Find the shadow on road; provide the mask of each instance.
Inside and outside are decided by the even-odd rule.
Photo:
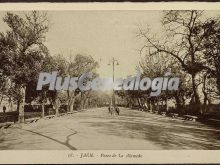
[[[69,144],[70,138],[72,136],[78,133],[76,132],[78,131],[74,131],[74,133],[71,134],[66,137],[66,141],[64,142],[58,140],[42,134],[40,133],[29,130],[24,129],[20,128],[16,128],[18,129],[32,133],[46,138],[56,142],[67,147],[71,150],[76,150],[78,149]],[[72,129],[71,130],[73,131]]]
[[[140,139],[149,141],[159,146],[164,149],[219,149],[219,143],[220,132],[212,131],[208,131],[198,130],[196,124],[198,123],[181,123],[178,121],[173,121],[168,119],[163,121],[163,118],[157,117],[157,119],[153,119],[152,116],[146,116],[143,121],[143,116],[139,117],[137,114],[136,117],[131,118],[132,114],[127,116],[123,114],[116,118],[110,117],[104,121],[91,121],[81,122],[88,125],[88,127],[95,127],[99,133],[116,136],[134,139]],[[191,127],[180,127],[182,126],[186,126],[188,125]]]

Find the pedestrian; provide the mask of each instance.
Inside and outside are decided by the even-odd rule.
[[[3,119],[5,123],[6,121],[6,114],[5,116],[6,110],[6,106],[4,104],[3,109]]]
[[[120,111],[118,107],[115,107],[115,109],[118,115],[120,114]]]
[[[4,104],[3,109],[3,113],[7,112],[6,111],[6,106]]]
[[[110,114],[112,115],[112,108],[111,103],[108,108]]]

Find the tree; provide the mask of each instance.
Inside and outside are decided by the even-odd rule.
[[[216,93],[215,94],[215,95],[220,96],[220,22],[219,18],[212,18],[203,22],[196,26],[196,30],[194,31],[194,35],[196,35],[203,39],[201,43],[200,48],[201,49],[205,60],[208,66],[207,69],[205,78],[211,80],[209,79],[214,79],[214,83],[217,88],[217,91],[211,90]]]
[[[62,55],[58,54],[59,55],[50,56],[46,56],[46,58],[44,59],[42,67],[41,72],[48,72],[50,73],[54,71],[57,71],[57,76],[59,76],[64,77],[69,75],[67,73],[68,65],[67,61]],[[46,86],[45,85],[41,92],[41,96],[45,96],[42,98],[41,97],[41,102],[42,104],[46,102],[46,99],[48,99],[53,106],[55,110],[55,115],[58,116],[59,114],[59,107],[61,102],[60,97],[60,95],[63,96],[63,93],[59,91],[55,90],[49,90],[49,85]]]
[[[196,77],[200,72],[207,69],[207,67],[202,59],[201,52],[201,44],[204,39],[198,36],[194,33],[197,27],[201,23],[200,19],[202,15],[203,11],[197,11],[193,10],[191,11],[165,11],[162,20],[162,25],[164,26],[166,33],[163,39],[156,39],[155,36],[150,36],[148,31],[139,28],[138,36],[144,39],[144,46],[140,49],[141,54],[144,50],[151,48],[151,52],[150,55],[154,55],[160,53],[165,53],[179,63],[183,71],[187,73],[191,76],[192,90],[193,91],[191,99],[191,103],[199,112],[200,106],[200,100],[199,95],[197,90]]]
[[[98,67],[98,63],[90,56],[85,55],[77,54],[73,60],[70,56],[70,58],[68,64],[67,74],[72,77],[78,77],[78,78],[84,73],[88,72],[92,72],[94,78],[97,74],[96,73],[96,68]],[[81,106],[79,106],[83,109],[85,106],[86,101],[88,100],[88,96],[90,91],[81,91],[78,89],[74,91],[71,91],[67,90],[68,98],[68,109],[69,111],[73,111],[73,108],[75,100],[76,95],[80,94],[79,93],[80,91],[81,95],[81,103],[80,101]]]
[[[180,78],[180,82],[179,87],[177,91],[168,91],[166,90],[161,92],[160,96],[157,98],[148,97],[147,99],[147,103],[149,107],[154,107],[155,102],[162,101],[160,102],[165,102],[166,108],[167,110],[167,101],[170,99],[175,99],[176,103],[176,109],[179,110],[185,105],[185,100],[188,98],[190,89],[189,85],[187,85],[187,75],[183,72],[182,72],[180,67],[170,56],[165,53],[160,53],[152,55],[154,56],[148,55],[152,53],[148,52],[150,53],[145,55],[145,57],[141,59],[140,63],[140,67],[142,70],[145,77],[149,77],[153,78],[158,77],[164,77],[168,71],[172,74],[166,77],[170,78],[174,76]]]
[[[41,69],[43,58],[48,54],[48,50],[44,44],[45,39],[45,35],[48,30],[48,22],[46,14],[35,11],[33,11],[21,16],[8,12],[4,18],[4,22],[9,26],[9,30],[5,34],[1,33],[0,36],[0,58],[1,64],[0,68],[2,71],[2,73],[12,81],[11,91],[10,93],[17,102],[17,110],[19,113],[19,121],[22,122],[24,121],[24,113],[25,95],[26,87],[31,84],[36,80]]]

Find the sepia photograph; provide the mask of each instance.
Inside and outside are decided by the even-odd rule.
[[[0,17],[0,150],[138,150],[220,150],[220,10],[62,10],[40,10],[6,11],[0,10]],[[92,153],[79,154],[79,157],[92,157]],[[104,153],[99,157],[109,157]],[[132,154],[128,157],[141,156]]]

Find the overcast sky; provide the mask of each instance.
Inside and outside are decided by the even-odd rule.
[[[124,77],[135,74],[135,67],[140,59],[137,49],[141,47],[141,45],[135,34],[137,30],[137,24],[145,25],[149,24],[154,31],[159,32],[161,31],[161,26],[160,22],[162,14],[162,11],[58,11],[54,12],[50,11],[48,15],[51,25],[49,32],[47,34],[47,40],[46,44],[52,55],[60,53],[66,56],[70,54],[74,55],[78,53],[90,55],[101,64],[98,71],[101,76],[108,77],[112,75],[112,67],[108,65],[111,58],[114,57],[119,61],[119,66],[116,67],[115,72],[116,77]],[[6,13],[2,12],[0,14],[0,31],[4,31],[8,26],[3,23],[2,18]]]
[[[100,64],[99,72],[101,76],[106,76],[108,77],[112,75],[112,67],[108,65],[111,58],[114,57],[119,61],[119,66],[116,67],[115,72],[116,77],[124,77],[130,74],[135,74],[135,67],[138,63],[139,59],[139,55],[137,50],[141,45],[137,43],[138,39],[136,37],[135,33],[137,30],[137,24],[143,22],[153,24],[155,28],[160,21],[160,16],[158,12],[154,12],[116,11],[75,11],[73,12],[49,12],[49,17],[52,23],[50,31],[48,34],[47,43],[48,47],[51,51],[51,53],[55,53],[60,52],[66,54],[73,52],[73,54],[79,53],[83,53],[91,55],[97,60]]]

